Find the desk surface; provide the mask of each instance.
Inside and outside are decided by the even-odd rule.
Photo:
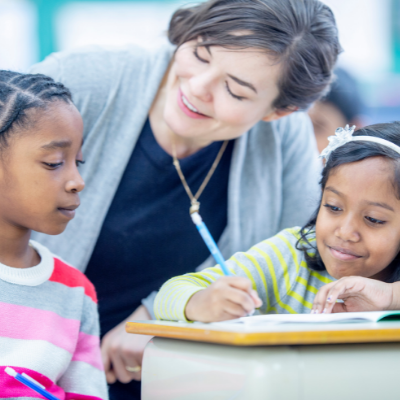
[[[135,321],[126,323],[126,332],[131,333],[178,339],[184,340],[206,342],[240,346],[313,345],[322,344],[355,343],[394,342],[400,342],[400,322],[358,323],[294,324],[282,324],[265,327],[252,327],[236,324],[221,325],[217,324],[187,323],[159,321]]]

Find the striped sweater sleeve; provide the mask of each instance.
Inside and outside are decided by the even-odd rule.
[[[301,251],[296,249],[296,243],[299,237],[299,228],[285,229],[275,236],[256,245],[246,252],[237,253],[227,261],[228,268],[234,275],[246,277],[251,281],[253,289],[256,290],[263,302],[263,307],[259,310],[263,313],[276,313],[280,312],[297,313],[304,305],[300,300],[301,294],[293,292],[292,288],[299,274],[300,265],[303,256]],[[219,265],[196,273],[192,273],[172,278],[163,285],[155,300],[154,310],[157,320],[187,321],[185,313],[185,306],[193,294],[206,288],[223,275]],[[294,298],[300,307],[292,306],[290,301],[286,301],[287,297]]]
[[[76,344],[71,361],[66,370],[60,378],[57,383],[65,392],[65,400],[107,400],[108,396],[107,389],[100,350],[100,343],[99,336],[100,332],[96,293],[93,285],[82,273],[58,259],[55,258],[56,267],[52,277],[52,280],[61,282],[71,288],[83,287],[84,291],[82,311],[78,336]],[[57,268],[58,263],[63,264],[63,268]]]

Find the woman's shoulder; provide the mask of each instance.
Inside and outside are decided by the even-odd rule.
[[[149,49],[134,45],[129,45],[122,47],[117,47],[89,46],[76,49],[51,54],[43,61],[31,67],[29,73],[41,73],[50,76],[57,81],[64,83],[74,94],[78,92],[92,87],[98,89],[98,86],[108,89],[113,83],[117,83],[129,82],[130,85],[136,80],[140,82],[151,76],[153,69],[160,69],[164,70],[168,64],[173,52],[173,47],[169,45],[164,45],[154,49]]]
[[[294,112],[286,116],[280,118],[276,120],[267,122],[261,121],[257,124],[255,126],[252,130],[258,132],[263,135],[268,132],[281,140],[284,140],[289,137],[296,136],[300,134],[308,136],[313,133],[313,130],[310,118],[306,112],[298,111],[299,112]]]

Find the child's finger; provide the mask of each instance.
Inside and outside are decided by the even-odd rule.
[[[317,313],[321,312],[324,313],[331,313],[336,305],[336,302],[339,297],[344,295],[347,291],[352,289],[354,285],[354,277],[346,277],[334,282],[329,284],[320,289],[321,295],[318,300],[318,304],[316,307]],[[341,308],[340,307],[335,309],[337,310]]]
[[[322,313],[325,307],[328,296],[329,291],[334,284],[336,284],[336,282],[332,282],[320,288],[314,299],[313,306],[311,312],[312,313]]]
[[[258,295],[258,294],[255,290],[251,290],[250,294],[254,302],[255,306],[255,308],[258,308],[262,306],[262,301]]]
[[[250,312],[254,310],[255,306],[253,299],[249,293],[245,291],[236,289],[237,288],[228,287],[226,290],[225,295],[225,299],[234,304],[238,305],[242,311],[245,315]]]
[[[250,280],[244,277],[228,277],[226,281],[228,284],[230,286],[240,290],[245,291],[249,293],[252,289],[252,285]]]
[[[223,312],[229,315],[231,317],[226,319],[231,319],[243,317],[247,315],[248,311],[244,309],[241,305],[233,302],[227,299],[223,302]]]
[[[253,301],[254,305],[252,309],[260,307],[262,304],[262,302],[258,295],[256,291],[252,289],[252,285],[250,280],[246,278],[242,277],[232,277],[234,278],[230,278],[228,282],[230,286],[232,286],[248,293]]]

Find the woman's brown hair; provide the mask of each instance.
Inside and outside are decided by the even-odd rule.
[[[219,46],[236,49],[255,48],[265,51],[283,65],[279,82],[279,95],[272,105],[277,109],[307,109],[309,105],[323,95],[330,85],[332,78],[332,71],[341,50],[338,38],[338,33],[334,16],[330,8],[317,0],[210,0],[196,6],[178,9],[171,18],[168,34],[171,43],[179,46],[189,41],[202,38],[201,46]]]

